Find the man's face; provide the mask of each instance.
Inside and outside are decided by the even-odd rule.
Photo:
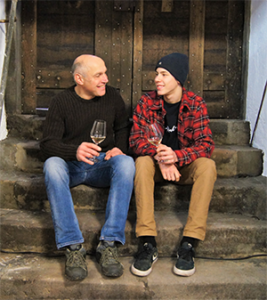
[[[174,93],[177,88],[178,88],[179,84],[177,80],[172,76],[170,72],[163,68],[157,68],[156,72],[155,81],[156,86],[158,95],[164,96],[168,96]]]
[[[84,82],[83,84],[83,88],[85,92],[93,98],[97,96],[101,96],[105,95],[106,91],[106,85],[108,81],[108,78],[106,74],[107,69],[103,60],[97,60],[94,64],[90,65],[90,67],[86,73],[83,77]]]

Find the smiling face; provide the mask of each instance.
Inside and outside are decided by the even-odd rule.
[[[179,82],[172,76],[170,72],[163,68],[157,68],[156,72],[155,81],[156,86],[158,95],[168,97],[177,92],[177,90],[180,86]]]
[[[107,69],[104,62],[101,58],[95,56],[89,55],[84,55],[78,58],[77,58],[75,63],[76,65],[74,73],[74,78],[77,85],[75,89],[76,93],[81,97],[89,100],[95,98],[93,97],[101,96],[105,95],[106,91],[106,85],[108,81],[108,78],[106,74]]]

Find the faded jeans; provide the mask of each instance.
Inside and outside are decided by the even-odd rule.
[[[66,161],[58,157],[51,157],[46,160],[44,166],[45,183],[48,199],[50,203],[51,210],[55,233],[56,242],[58,250],[69,245],[83,243],[84,239],[80,230],[78,220],[75,212],[70,188],[82,184],[94,187],[110,187],[105,216],[105,223],[101,230],[100,240],[117,241],[123,244],[125,243],[125,226],[133,188],[133,184],[135,172],[135,164],[131,157],[124,155],[120,155],[113,157],[108,160],[104,160],[105,153],[101,153],[98,157],[99,162],[92,165],[83,162],[75,161]]]

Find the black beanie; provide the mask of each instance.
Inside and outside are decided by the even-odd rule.
[[[182,86],[183,86],[188,74],[189,71],[188,56],[180,53],[173,53],[168,55],[161,58],[158,62],[156,66],[155,70],[160,67],[165,69],[171,73],[177,81],[179,81]]]

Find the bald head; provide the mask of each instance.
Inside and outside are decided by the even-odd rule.
[[[99,65],[100,64],[104,64],[104,61],[100,58],[96,56],[88,54],[84,54],[79,56],[74,60],[74,62],[72,66],[72,73],[75,81],[75,74],[80,74],[84,77],[86,77],[87,73],[91,71],[89,70]]]
[[[78,95],[82,98],[87,99],[91,99],[97,96],[103,96],[106,91],[106,85],[108,81],[108,78],[106,74],[107,69],[103,60],[99,57],[92,55],[87,54],[83,54],[75,59],[72,68],[73,77],[76,84],[75,90]]]

